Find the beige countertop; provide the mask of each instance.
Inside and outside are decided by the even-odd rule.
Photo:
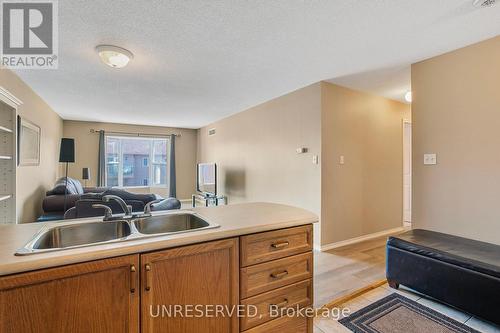
[[[179,246],[254,233],[314,223],[318,221],[318,216],[306,210],[285,205],[266,203],[247,203],[206,208],[202,207],[190,209],[208,221],[221,225],[217,228],[127,241],[58,251],[20,256],[13,255],[17,250],[25,245],[42,227],[60,224],[61,222],[32,223],[13,225],[0,225],[0,275],[5,275],[58,266],[136,253],[140,253]],[[96,221],[96,219],[87,219],[84,221]]]

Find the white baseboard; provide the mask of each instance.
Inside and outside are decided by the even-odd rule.
[[[346,240],[328,244],[321,246],[315,246],[315,250],[320,251],[325,251],[345,246],[350,245],[364,241],[370,240],[376,238],[386,236],[406,230],[407,228],[403,227],[399,227],[378,232],[366,235],[361,236]]]

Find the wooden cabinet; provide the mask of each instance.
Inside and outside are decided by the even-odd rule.
[[[38,332],[42,333],[75,332],[90,332],[199,333],[276,332],[312,332],[312,319],[302,317],[270,317],[270,306],[289,307],[304,307],[312,305],[313,285],[312,225],[302,227],[292,228],[186,246],[153,252],[106,259],[2,277],[0,277],[0,332]],[[236,315],[242,308],[237,305],[255,306],[261,316],[240,318]],[[239,260],[240,252],[244,259]]]
[[[312,318],[298,317],[281,317],[246,331],[245,333],[306,333],[313,333],[313,322]]]
[[[271,308],[303,308],[313,305],[313,289],[312,280],[313,274],[312,225],[297,227],[249,235],[240,237],[241,241],[240,252],[241,258],[240,267],[240,303],[247,306],[254,306],[257,310],[257,316],[252,317],[247,316],[240,319],[240,329],[246,333],[275,332],[283,332],[312,333],[312,319],[304,317],[296,311],[287,312],[280,318],[281,313],[271,315]]]
[[[306,279],[312,278],[313,264],[313,257],[311,252],[306,253],[265,263],[242,268],[241,271],[241,297],[244,298],[248,297]]]
[[[305,252],[312,251],[313,245],[312,238],[313,232],[312,225],[285,229],[248,235],[241,237],[241,266],[244,267],[277,259]]]
[[[290,307],[294,308],[298,306],[303,307],[310,305],[312,302],[312,279],[310,279],[287,286],[242,300],[242,305],[254,305],[258,315],[254,316],[248,316],[242,317],[240,326],[242,331],[255,327],[273,319],[270,313],[271,306],[278,308]]]
[[[139,255],[134,255],[113,258],[20,274],[0,278],[0,333],[34,332],[40,333],[77,332],[139,332],[139,289],[137,272],[139,265]]]
[[[237,306],[239,301],[238,254],[238,239],[223,240],[172,249],[141,255],[142,278],[141,287],[142,292],[141,303],[141,314],[142,332],[162,332],[166,333],[191,332],[196,333],[201,332],[210,333],[239,332],[237,315],[228,316],[229,312],[224,310],[225,315],[209,315],[213,305],[222,305],[229,309]],[[209,305],[201,309],[209,316],[195,318],[196,312],[188,313],[188,308],[195,305]],[[187,316],[177,315],[172,315],[173,311],[162,313],[161,307],[165,306],[167,310],[172,310],[174,305],[183,305],[182,313]]]

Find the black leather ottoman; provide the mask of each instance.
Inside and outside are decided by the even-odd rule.
[[[389,285],[397,289],[400,284],[467,312],[473,315],[500,325],[500,246],[492,244],[436,232],[426,230],[416,229],[388,239],[387,244],[387,259],[386,274]]]

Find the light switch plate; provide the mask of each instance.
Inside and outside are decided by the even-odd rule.
[[[433,153],[431,154],[424,154],[424,165],[436,165],[437,163],[437,155]]]
[[[307,152],[308,150],[308,149],[304,147],[299,147],[301,148],[297,148],[296,151],[297,154],[302,154]]]
[[[341,155],[339,158],[339,163],[340,165],[344,165],[345,163],[345,159],[344,155]]]
[[[313,164],[317,164],[319,163],[319,159],[318,155],[313,155],[312,162]]]

